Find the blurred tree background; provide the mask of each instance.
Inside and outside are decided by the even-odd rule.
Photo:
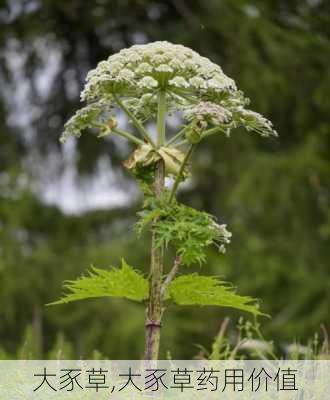
[[[135,238],[131,228],[140,199],[132,180],[119,164],[129,152],[125,141],[97,141],[93,135],[84,134],[80,141],[61,147],[58,141],[64,123],[78,106],[79,96],[87,71],[109,55],[135,43],[164,40],[188,46],[221,65],[223,69],[251,99],[253,109],[271,119],[280,135],[279,140],[261,140],[256,136],[237,131],[231,138],[216,136],[202,144],[196,154],[192,181],[180,191],[182,201],[214,214],[233,231],[233,241],[225,257],[212,253],[205,272],[223,276],[239,288],[239,292],[262,299],[262,309],[273,317],[262,321],[264,334],[281,344],[305,340],[324,324],[329,330],[330,280],[329,136],[330,132],[330,8],[327,0],[211,0],[205,1],[171,0],[167,1],[135,0],[2,0],[0,10],[0,356],[5,357],[63,357],[70,358],[100,356],[126,359],[139,358],[143,352],[144,330],[144,307],[124,301],[105,299],[53,307],[43,305],[60,297],[62,280],[77,278],[91,263],[100,267],[119,264],[119,257],[125,253],[128,264],[148,270],[148,248]],[[169,349],[174,358],[192,358],[198,350],[196,344],[209,347],[221,320],[229,314],[234,325],[238,315],[221,308],[182,308],[178,310],[174,307],[166,316],[162,342],[163,358]]]

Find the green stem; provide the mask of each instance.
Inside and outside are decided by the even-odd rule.
[[[188,143],[188,141],[189,140],[185,139],[179,142],[174,144],[174,147],[179,147],[183,145]]]
[[[144,142],[130,133],[117,128],[113,128],[112,131],[112,132],[129,140],[139,145],[145,144],[144,143]]]
[[[119,98],[117,95],[113,95],[114,99],[118,105],[125,112],[136,128],[145,140],[148,142],[155,148],[155,145],[152,140],[150,136],[144,127],[140,122],[134,115],[124,104]]]
[[[220,131],[221,131],[221,128],[217,127],[213,127],[215,128],[211,128],[207,130],[202,134],[202,138],[204,138]]]
[[[152,232],[151,253],[150,280],[149,298],[146,316],[146,332],[145,353],[144,358],[147,360],[154,360],[158,359],[160,340],[161,321],[163,312],[162,285],[163,266],[164,252],[164,248],[156,245],[156,231],[157,217],[153,222]],[[166,93],[160,90],[158,100],[157,131],[157,146],[163,146],[165,139],[165,128],[166,106]],[[156,164],[155,168],[154,189],[154,196],[159,199],[162,195],[164,189],[165,175],[165,166],[163,160],[159,160]]]
[[[185,167],[192,153],[194,148],[194,144],[191,144],[180,167],[180,169],[177,175],[170,195],[169,202],[169,203],[173,201],[175,195],[179,184],[182,178],[182,175]]]
[[[190,126],[186,126],[184,127],[174,136],[165,144],[168,146],[172,144],[178,140],[182,135],[183,137],[183,135],[188,128]]]
[[[183,98],[191,103],[196,104],[198,104],[199,100],[197,97],[190,92],[184,91],[185,90],[175,89],[177,90],[172,90],[173,93]]]
[[[158,104],[157,125],[157,146],[160,147],[165,144],[165,126],[166,120],[165,116],[166,112],[166,94],[165,90],[161,90],[159,93],[158,98]]]

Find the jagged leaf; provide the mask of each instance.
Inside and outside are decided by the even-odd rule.
[[[217,224],[215,218],[209,214],[175,202],[170,203],[166,199],[154,205],[155,207],[145,210],[139,214],[140,219],[136,227],[139,234],[154,218],[159,217],[154,224],[156,245],[160,247],[164,245],[167,246],[170,244],[174,246],[176,250],[176,254],[181,257],[181,263],[188,266],[195,263],[203,264],[206,260],[206,256],[205,251],[208,246],[215,245],[224,254],[226,245],[230,243],[231,234],[227,229],[225,224]]]
[[[148,281],[138,272],[131,267],[123,260],[122,262],[121,268],[112,268],[108,270],[92,267],[88,274],[82,276],[76,280],[72,281],[67,281],[64,287],[69,291],[61,299],[55,302],[51,303],[51,305],[68,303],[69,302],[90,298],[103,297],[120,297],[129,299],[135,301],[142,301],[148,298]]]
[[[251,297],[241,296],[236,294],[232,287],[227,283],[220,281],[217,277],[201,276],[197,274],[186,275],[180,276],[173,280],[168,289],[168,295],[177,305],[194,305],[209,306],[213,305],[233,308],[249,312],[255,315],[261,315],[257,301]]]

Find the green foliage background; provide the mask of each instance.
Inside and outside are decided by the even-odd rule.
[[[6,0],[0,6],[0,80],[1,84],[0,102],[0,352],[3,357],[86,357],[139,358],[143,352],[144,330],[144,308],[132,302],[104,298],[54,307],[43,306],[60,297],[62,281],[78,277],[92,264],[100,268],[119,264],[122,254],[130,265],[147,271],[149,260],[144,238],[136,239],[131,227],[136,221],[137,202],[106,211],[96,210],[77,215],[69,215],[41,201],[34,189],[51,157],[63,158],[58,140],[64,122],[78,105],[80,91],[87,71],[109,55],[136,42],[167,40],[190,47],[220,64],[224,70],[251,99],[254,109],[272,120],[281,137],[277,140],[263,140],[238,130],[229,141],[225,136],[210,137],[194,156],[193,183],[180,193],[183,202],[216,215],[233,233],[233,240],[225,257],[210,249],[210,261],[202,272],[226,278],[239,288],[239,293],[263,299],[262,310],[273,318],[263,320],[263,332],[281,345],[296,340],[304,341],[324,324],[329,330],[330,280],[329,144],[330,76],[330,9],[327,1],[255,1],[237,0],[183,1],[131,1],[89,0],[24,1]],[[239,314],[216,308],[173,307],[165,318],[162,343],[163,357],[169,349],[174,358],[190,358],[197,352],[196,343],[207,347],[217,331],[221,319],[228,314],[234,322]],[[83,135],[79,141],[77,163],[81,181],[94,174],[98,160],[106,156],[125,188],[130,177],[123,173],[119,162],[124,158],[112,140],[98,141],[91,135]],[[49,49],[57,49],[61,62],[49,91],[40,91],[40,80]],[[24,90],[24,84],[29,90],[28,107],[29,123],[19,123],[17,116],[25,112],[15,100]],[[22,55],[23,81],[18,79],[14,51]],[[199,271],[195,265],[190,272]]]

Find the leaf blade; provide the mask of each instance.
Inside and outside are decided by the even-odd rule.
[[[71,302],[89,298],[110,297],[119,297],[128,299],[134,301],[140,302],[148,298],[149,286],[148,281],[143,277],[141,273],[137,271],[130,266],[123,260],[122,261],[121,268],[112,268],[108,270],[91,267],[87,274],[73,281],[68,281],[64,286],[68,292],[60,299],[47,305],[52,305],[65,304]]]
[[[227,283],[220,281],[217,277],[201,276],[197,274],[181,275],[173,280],[169,286],[168,291],[168,295],[176,304],[181,305],[220,306],[232,308],[251,313],[255,315],[265,315],[259,309],[259,307],[255,299],[247,296],[239,296]]]

